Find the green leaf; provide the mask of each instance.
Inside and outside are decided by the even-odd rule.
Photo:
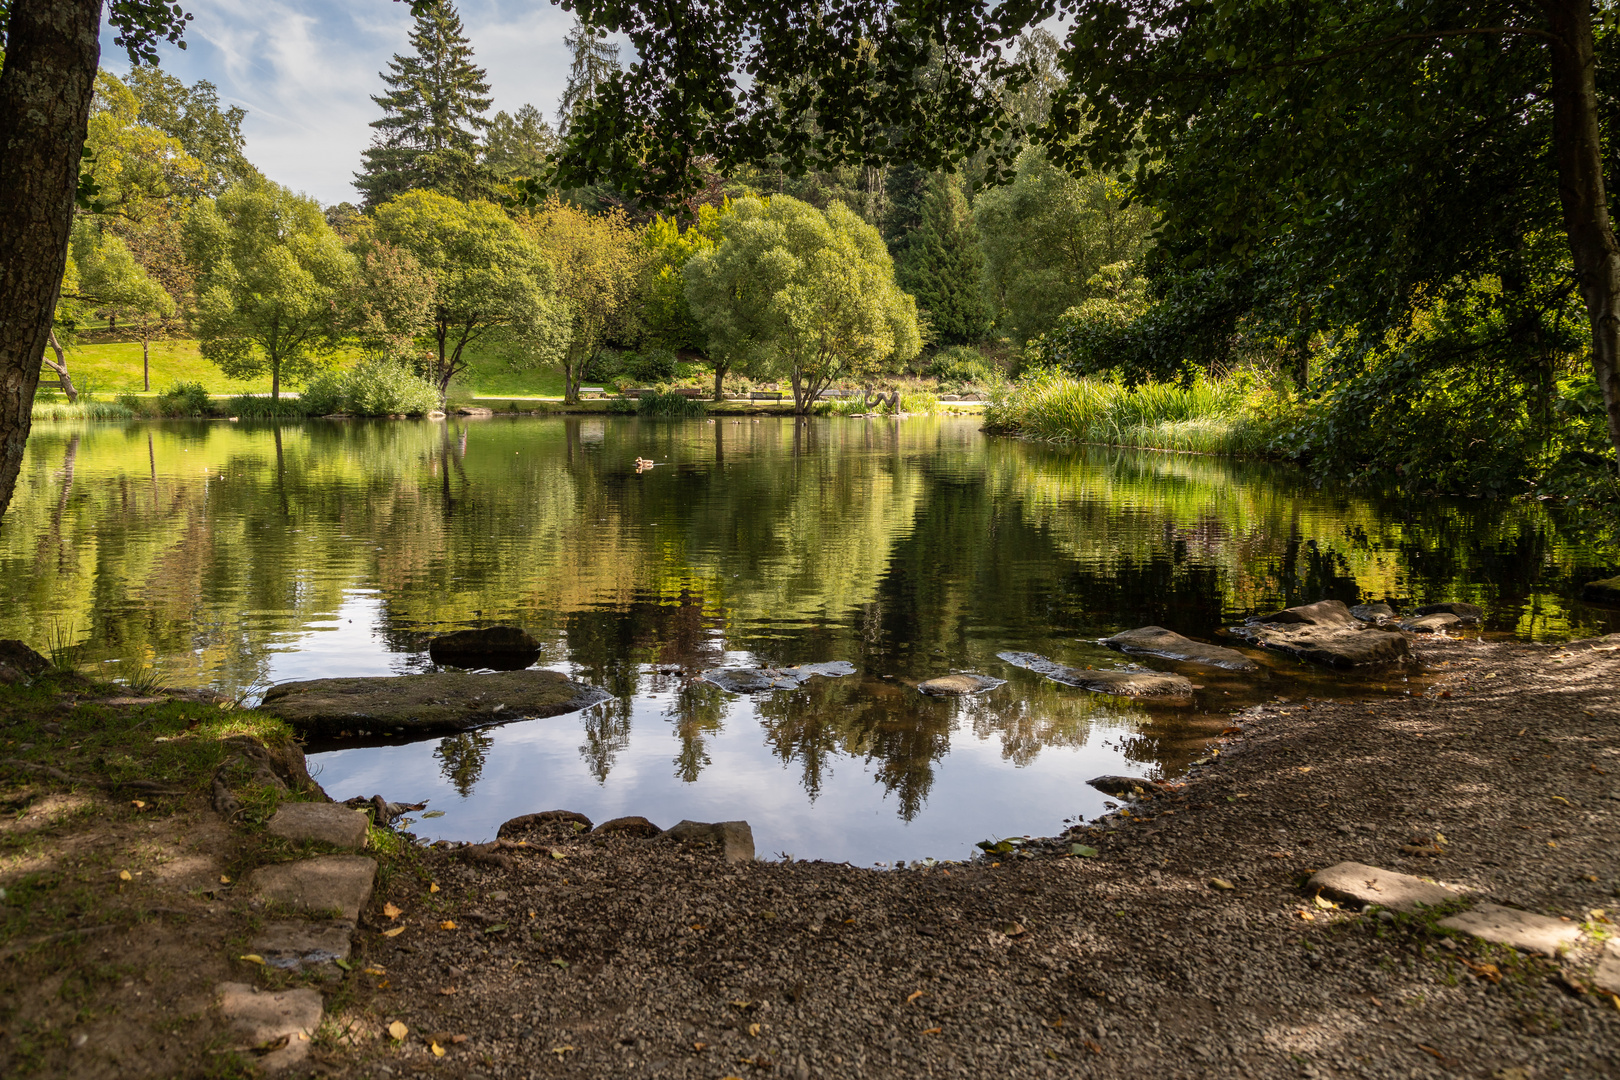
[[[1071,856],[1084,857],[1096,857],[1100,852],[1094,847],[1083,844],[1076,843],[1071,845],[1070,852]]]
[[[420,816],[424,819],[428,819],[437,818],[445,816],[445,811],[440,810],[424,811]]]

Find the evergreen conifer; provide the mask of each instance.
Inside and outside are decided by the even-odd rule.
[[[394,55],[382,77],[389,90],[371,99],[384,109],[384,115],[370,124],[377,132],[355,184],[368,209],[408,190],[429,189],[465,199],[488,196],[492,177],[478,161],[479,133],[489,124],[484,115],[491,103],[485,70],[473,64],[473,53],[452,0],[441,0],[417,14],[410,42],[415,51],[413,56]]]
[[[991,320],[983,289],[984,257],[959,175],[935,172],[903,196],[897,192],[890,220],[897,229],[904,226],[912,213],[917,224],[897,237],[893,243],[897,283],[916,298],[919,309],[927,315],[935,344],[973,344],[982,340]]]
[[[618,69],[618,47],[599,36],[599,32],[576,15],[575,26],[563,39],[572,56],[569,76],[559,103],[558,118],[558,135],[566,137],[572,117],[592,99],[597,91]]]

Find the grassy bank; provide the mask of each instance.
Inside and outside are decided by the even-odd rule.
[[[1186,386],[1173,383],[1149,383],[1131,387],[1103,379],[1078,378],[1048,369],[1033,372],[995,394],[985,410],[986,431],[1046,440],[1084,442],[1170,451],[1256,456],[1264,453],[1273,439],[1275,426],[1268,418],[1279,402],[1274,392],[1243,380],[1202,378]]]

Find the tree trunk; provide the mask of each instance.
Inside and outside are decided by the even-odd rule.
[[[271,397],[273,404],[279,405],[280,383],[280,363],[279,359],[272,359],[270,364],[272,377],[272,382]]]
[[[1554,149],[1565,228],[1591,327],[1593,372],[1603,396],[1610,438],[1620,460],[1620,245],[1616,241],[1607,204],[1600,131],[1601,125],[1595,83],[1595,62],[1589,3],[1585,0],[1549,0],[1544,5],[1552,32],[1559,38],[1550,46],[1554,118]]]
[[[31,424],[31,411],[63,274],[88,116],[99,59],[98,37],[102,0],[11,0],[4,67],[0,74],[0,228],[0,515],[11,501]]]
[[[712,400],[717,403],[724,401],[723,386],[724,375],[729,371],[729,364],[719,361],[714,361],[714,387]]]
[[[60,387],[70,404],[76,403],[78,395],[66,365],[65,352],[61,347],[52,327],[48,337],[48,342],[57,359],[53,362],[46,356],[43,362],[56,373]]]
[[[143,355],[143,388],[144,392],[150,392],[149,345],[150,332],[148,331],[142,335]]]

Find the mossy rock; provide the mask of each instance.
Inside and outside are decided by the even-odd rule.
[[[525,670],[487,673],[441,672],[392,677],[331,678],[282,683],[268,690],[260,708],[280,717],[296,730],[306,734],[335,735],[345,731],[420,733],[463,731],[517,720],[550,717],[580,710],[608,699],[610,695],[549,670]]]
[[[1620,606],[1620,575],[1592,582],[1583,586],[1580,596],[1582,602],[1612,606]]]

